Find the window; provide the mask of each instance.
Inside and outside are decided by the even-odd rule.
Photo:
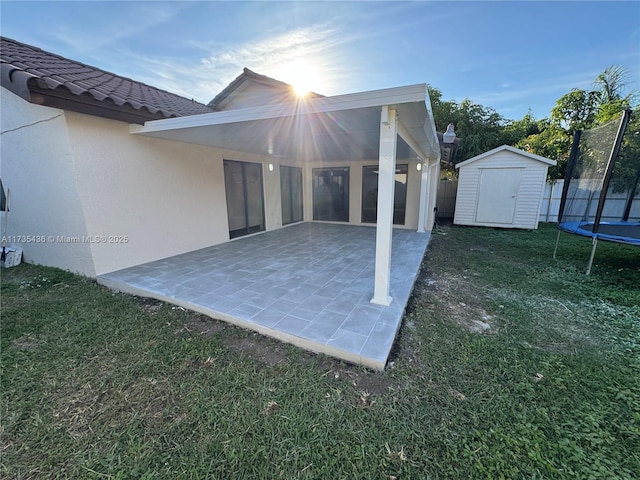
[[[377,219],[378,185],[378,166],[364,166],[363,171],[362,198],[362,223],[375,223]],[[404,225],[406,212],[406,192],[408,165],[396,165],[394,196],[394,208],[393,223],[397,225]]]
[[[285,225],[303,220],[302,182],[302,169],[297,167],[280,166],[280,173],[281,200],[282,214],[282,223]]]

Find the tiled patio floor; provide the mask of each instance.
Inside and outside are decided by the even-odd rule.
[[[292,226],[98,276],[98,282],[111,288],[133,294],[163,300],[262,333],[307,349],[380,370],[384,368],[397,332],[429,239],[429,234],[395,228],[393,236],[391,295],[394,301],[387,307],[372,304],[375,248],[375,228],[358,226],[315,223],[300,223]]]

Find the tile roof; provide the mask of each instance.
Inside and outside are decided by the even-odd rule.
[[[138,123],[153,119],[185,116],[212,112],[212,108],[187,98],[75,61],[5,37],[0,37],[0,62],[2,86],[10,90],[30,102]]]

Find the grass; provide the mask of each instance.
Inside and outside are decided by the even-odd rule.
[[[451,227],[435,230],[390,363],[385,373],[377,373],[306,352],[169,305],[111,292],[87,279],[55,269],[25,265],[2,271],[0,476],[4,478],[158,479],[252,479],[595,478],[637,478],[640,464],[640,248],[600,243],[591,276],[582,273],[591,245],[584,239],[563,235],[557,261],[550,258],[557,230],[546,225],[533,232]]]

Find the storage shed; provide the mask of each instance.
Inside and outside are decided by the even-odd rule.
[[[555,161],[521,150],[504,145],[460,163],[455,168],[460,170],[454,220],[454,224],[463,225],[531,229],[536,229],[549,165],[556,165]]]

